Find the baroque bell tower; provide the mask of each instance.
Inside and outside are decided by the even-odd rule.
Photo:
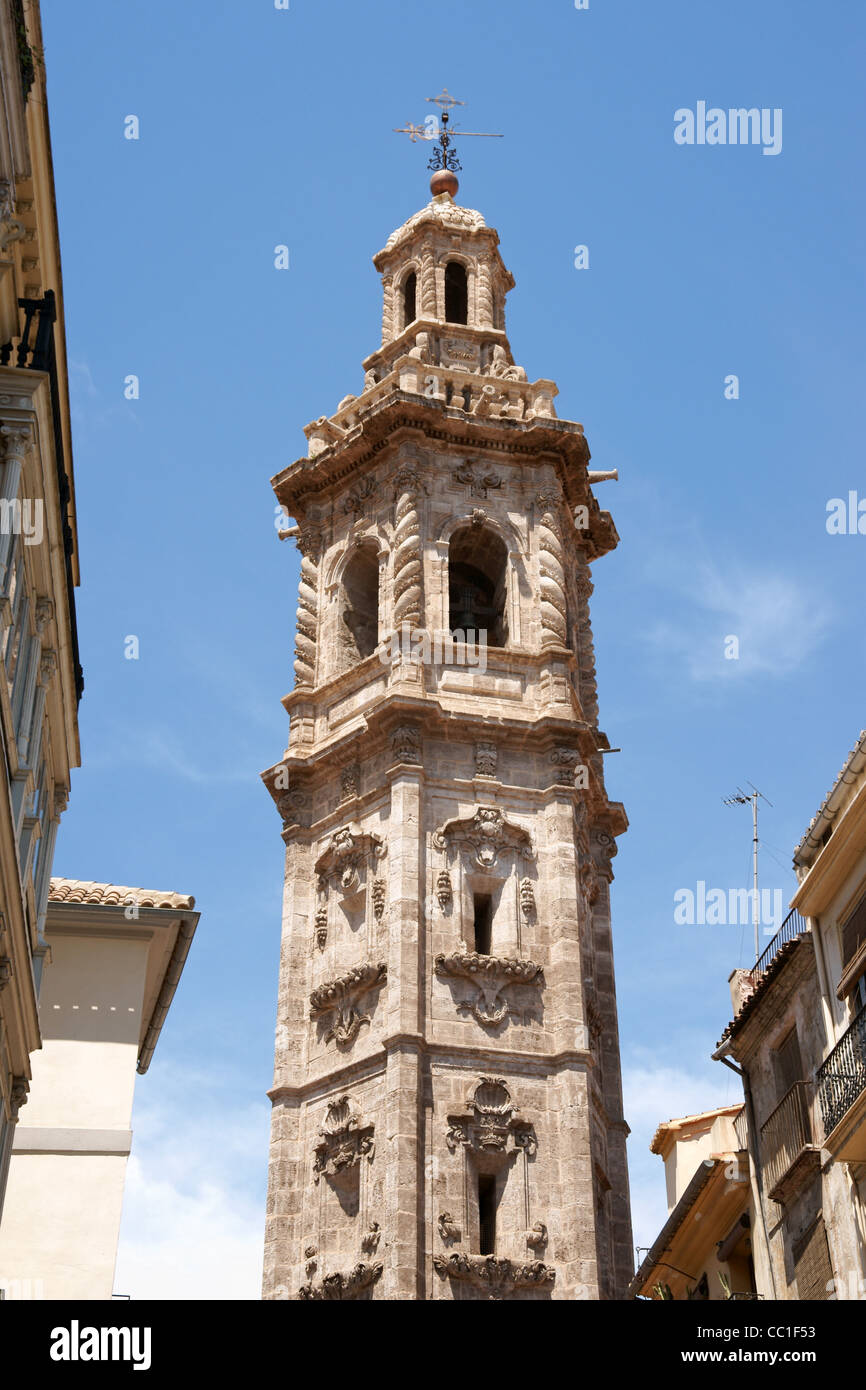
[[[618,544],[614,524],[591,489],[610,474],[592,473],[582,425],[555,417],[553,380],[528,381],[506,337],[505,300],[514,283],[500,256],[498,236],[479,213],[456,204],[457,181],[447,161],[431,181],[432,200],[397,229],[374,259],[383,288],[382,344],[364,361],[364,389],[306,427],[309,453],[272,479],[301,554],[294,689],[282,700],[291,720],[287,753],[263,777],[282,818],[286,857],[264,1284],[265,1298],[430,1300],[623,1298],[633,1268],[609,902],[611,861],[627,817],[605,791],[589,608],[591,563]]]

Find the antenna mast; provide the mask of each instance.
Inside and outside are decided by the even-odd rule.
[[[755,955],[756,963],[760,956],[760,934],[759,929],[760,917],[759,904],[758,843],[758,798],[764,799],[772,807],[771,802],[750,782],[753,791],[746,795],[739,786],[735,795],[722,799],[725,805],[752,804],[753,834],[753,912]]]

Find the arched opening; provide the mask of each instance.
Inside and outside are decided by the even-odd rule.
[[[352,664],[365,659],[375,651],[378,640],[379,571],[376,548],[372,545],[364,545],[354,552],[344,571],[342,583],[341,626],[341,643]]]
[[[468,324],[468,288],[466,267],[457,262],[448,262],[445,271],[445,318],[448,323]]]
[[[453,534],[449,548],[449,626],[452,633],[465,633],[471,629],[485,632],[487,645],[506,646],[508,635],[506,603],[507,550],[502,540],[487,527],[466,526]]]
[[[408,327],[416,318],[417,275],[413,270],[406,278],[403,288],[403,328]]]

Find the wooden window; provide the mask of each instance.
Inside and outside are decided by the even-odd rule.
[[[842,927],[842,957],[844,971],[866,942],[866,897],[864,897]]]
[[[819,1217],[815,1223],[807,1230],[793,1246],[793,1255],[798,1299],[802,1301],[821,1301],[830,1299],[833,1285],[833,1274],[826,1231],[823,1218]]]

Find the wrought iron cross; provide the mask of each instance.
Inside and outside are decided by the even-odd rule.
[[[438,141],[438,146],[428,162],[428,168],[432,171],[446,170],[456,172],[462,168],[452,144],[455,135],[479,138],[503,138],[502,133],[478,132],[465,131],[456,126],[449,132],[449,110],[455,106],[464,106],[465,102],[452,97],[444,87],[440,95],[425,99],[440,108],[441,115],[439,119],[431,113],[421,126],[410,122],[401,128],[395,128],[395,133],[407,133],[413,143],[419,140]]]

